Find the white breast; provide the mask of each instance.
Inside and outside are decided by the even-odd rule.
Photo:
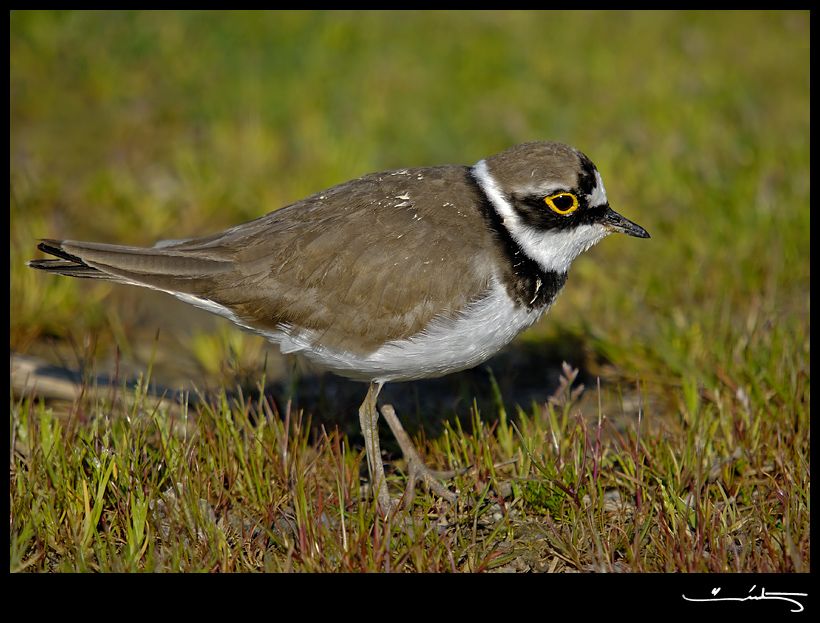
[[[407,339],[388,342],[369,355],[359,355],[311,346],[311,332],[294,333],[286,329],[286,333],[268,336],[272,340],[280,343],[283,352],[298,352],[315,363],[340,375],[356,379],[382,382],[410,380],[440,376],[476,366],[491,357],[523,330],[533,324],[547,309],[528,310],[515,304],[501,284],[494,280],[487,296],[465,308],[457,318],[437,318],[423,331]]]

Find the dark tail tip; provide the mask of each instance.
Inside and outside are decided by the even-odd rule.
[[[84,264],[82,259],[63,250],[62,246],[63,240],[43,239],[38,244],[37,248],[45,253],[49,254],[68,261],[80,264]]]
[[[41,251],[60,259],[34,259],[27,262],[27,266],[34,269],[69,276],[91,278],[103,278],[105,274],[89,266],[80,258],[65,251],[62,247],[63,241],[50,239],[42,239],[36,247]]]

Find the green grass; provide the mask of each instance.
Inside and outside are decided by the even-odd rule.
[[[809,539],[808,456],[798,441],[806,432],[777,418],[750,425],[747,417],[723,426],[705,407],[684,412],[689,424],[678,430],[614,430],[607,419],[591,424],[577,413],[575,399],[560,389],[552,402],[518,413],[513,424],[503,416],[489,425],[475,415],[469,427],[448,423],[442,436],[423,448],[441,467],[475,467],[454,480],[463,500],[455,507],[421,495],[411,514],[385,519],[367,498],[360,481],[362,455],[338,431],[314,430],[300,413],[276,411],[270,400],[220,397],[200,408],[190,426],[174,430],[186,412],[160,413],[138,388],[140,399],[130,407],[104,398],[86,406],[93,416],[59,419],[41,403],[25,399],[12,407],[16,452],[11,468],[12,511],[11,569],[79,571],[193,570],[342,571],[634,570],[639,571],[807,571]],[[762,446],[764,439],[778,440],[774,446]]]
[[[163,386],[191,391],[189,404],[158,403],[147,389],[87,387],[73,402],[46,401],[27,391],[10,395],[10,566],[12,570],[456,570],[809,571],[810,268],[809,21],[808,12],[408,12],[136,13],[15,11],[10,15],[10,348],[92,374],[148,375]],[[25,268],[39,237],[60,237],[138,244],[217,231],[363,173],[392,167],[472,162],[513,144],[534,139],[562,140],[585,151],[600,169],[613,207],[649,230],[651,241],[612,236],[576,261],[565,290],[545,320],[518,339],[511,359],[490,360],[495,376],[480,371],[443,385],[394,385],[391,396],[411,395],[417,407],[398,409],[431,467],[475,468],[453,480],[464,500],[454,509],[421,492],[411,514],[414,529],[378,516],[369,498],[354,410],[321,378],[299,373],[259,339],[135,289],[52,277]],[[384,430],[391,488],[402,491],[404,466]],[[556,388],[562,359],[581,370],[579,377]],[[557,396],[532,403],[523,385]],[[536,366],[514,365],[521,353],[534,353]],[[286,408],[291,394],[309,409]]]

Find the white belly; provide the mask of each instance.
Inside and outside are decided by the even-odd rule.
[[[511,300],[503,286],[494,281],[488,297],[469,305],[456,319],[437,318],[423,331],[407,339],[389,342],[370,354],[360,355],[311,346],[311,333],[268,335],[271,340],[279,343],[283,352],[297,352],[318,365],[340,375],[354,379],[381,382],[410,380],[440,376],[473,367],[485,361],[514,339],[516,335],[539,319],[546,309],[530,310],[518,306]]]
[[[295,331],[290,327],[283,326],[280,331],[261,331],[244,323],[229,310],[221,305],[191,295],[167,291],[181,300],[225,317],[237,324],[278,344],[283,353],[298,353],[318,365],[339,375],[358,380],[379,382],[402,381],[436,377],[474,367],[487,360],[515,338],[522,331],[538,320],[548,307],[530,310],[515,304],[502,285],[494,279],[488,295],[465,308],[457,318],[435,318],[426,329],[407,339],[388,342],[372,353],[362,355],[313,345],[314,331]]]

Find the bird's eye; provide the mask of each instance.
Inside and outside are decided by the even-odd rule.
[[[567,215],[575,211],[579,205],[577,197],[573,194],[566,192],[562,192],[546,197],[544,200],[551,210],[561,215]]]

